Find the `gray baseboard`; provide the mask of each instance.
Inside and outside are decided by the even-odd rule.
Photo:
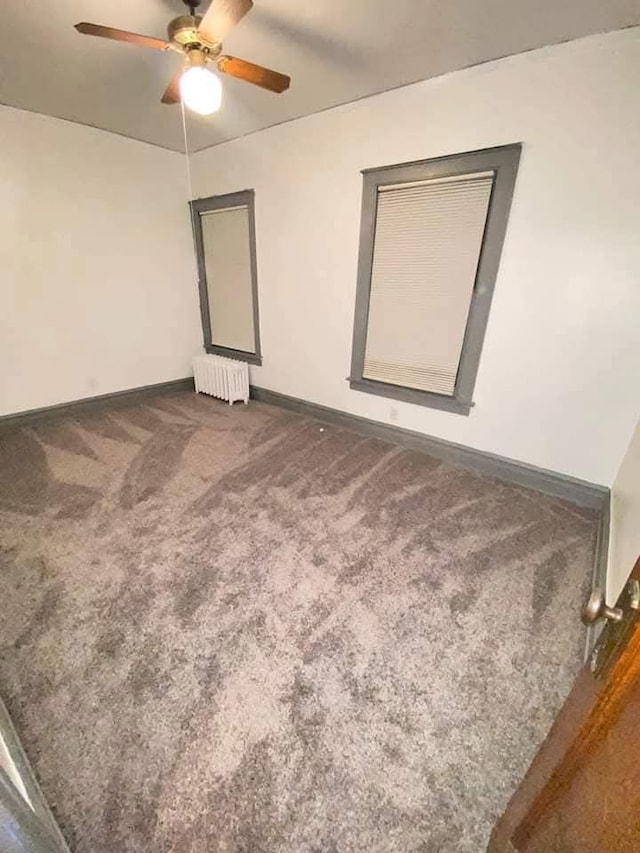
[[[593,586],[606,591],[607,579],[607,568],[609,544],[611,511],[609,494],[602,505],[597,535],[596,552],[596,558],[593,579]]]
[[[147,396],[186,390],[194,390],[194,381],[192,376],[180,379],[164,382],[82,399],[40,408],[0,416],[0,429],[53,418],[80,414],[121,405],[128,405]]]
[[[603,505],[600,515],[597,535],[593,574],[592,579],[592,589],[602,589],[606,595],[607,585],[608,561],[611,512],[611,500],[609,495]],[[585,662],[587,661],[604,626],[604,619],[594,623],[589,624],[587,628],[585,646]]]
[[[541,468],[406,429],[382,423],[252,385],[251,394],[253,399],[286,408],[332,424],[426,453],[446,461],[510,483],[519,485],[599,511],[603,510],[609,499],[609,491],[607,487],[564,475],[553,471]]]

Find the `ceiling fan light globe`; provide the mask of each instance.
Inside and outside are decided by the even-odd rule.
[[[185,70],[180,80],[180,92],[184,105],[189,109],[201,115],[209,115],[217,111],[221,107],[222,93],[222,86],[218,77],[206,68],[199,66],[195,66]]]

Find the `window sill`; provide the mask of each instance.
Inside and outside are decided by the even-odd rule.
[[[205,344],[205,351],[210,354],[215,354],[236,360],[248,362],[250,364],[258,366],[262,366],[262,358],[260,354],[237,350],[230,348],[209,344]]]
[[[423,406],[468,416],[474,404],[470,401],[466,401],[456,398],[424,391],[397,386],[367,379],[349,378],[350,388],[358,391]]]

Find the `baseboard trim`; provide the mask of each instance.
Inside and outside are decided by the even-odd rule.
[[[611,504],[611,497],[609,493],[602,507],[599,519],[596,542],[596,546],[591,589],[600,589],[606,593],[607,587],[609,540],[610,534]],[[604,626],[604,620],[600,620],[596,623],[592,623],[587,626],[584,661],[587,662]]]
[[[606,591],[610,528],[611,508],[611,497],[609,493],[602,505],[597,535],[596,554],[596,559],[594,569],[593,586]]]
[[[609,488],[548,470],[406,429],[378,422],[257,386],[251,385],[251,397],[256,400],[285,408],[323,421],[413,449],[427,453],[443,460],[509,483],[523,486],[586,507],[601,511],[609,504]]]
[[[80,414],[105,408],[111,408],[120,404],[129,404],[143,397],[186,390],[194,390],[194,382],[193,377],[186,377],[181,379],[148,385],[77,400],[0,416],[0,429],[53,418]]]

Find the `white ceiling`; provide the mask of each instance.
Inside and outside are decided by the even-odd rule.
[[[291,90],[279,96],[223,75],[223,106],[215,116],[190,121],[189,149],[198,150],[272,125],[399,86],[500,57],[588,35],[640,24],[640,0],[254,0],[254,8],[227,37],[224,51],[291,75]],[[159,98],[180,61],[178,54],[159,52],[78,34],[72,24],[84,20],[164,38],[168,21],[187,10],[180,0],[6,0],[2,5],[2,42],[0,54],[0,103],[76,121],[176,150],[184,150],[180,106],[162,106]]]

